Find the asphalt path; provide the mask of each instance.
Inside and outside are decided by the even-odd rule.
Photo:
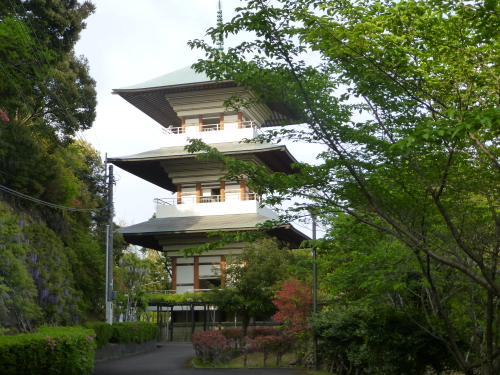
[[[198,369],[190,367],[190,360],[194,357],[195,353],[190,343],[167,343],[154,350],[117,359],[95,363],[95,369],[92,375],[193,375],[228,375],[232,374],[243,375],[278,375],[293,374],[297,375],[306,373],[296,369],[275,369],[271,368],[247,369]]]

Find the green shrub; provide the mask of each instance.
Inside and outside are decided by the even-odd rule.
[[[156,324],[147,322],[125,322],[121,323],[116,323],[112,325],[113,331],[113,335],[110,342],[117,343],[125,343],[133,341],[139,343],[153,339],[157,337],[158,332],[158,328]]]
[[[93,373],[95,348],[94,331],[80,327],[50,327],[42,326],[36,334],[23,334],[11,336],[0,336],[0,375],[30,375],[34,374],[41,375],[88,375]]]
[[[111,339],[113,335],[113,328],[110,324],[103,322],[90,322],[82,324],[86,328],[94,330],[96,334],[96,338],[97,348],[101,348],[105,346]]]
[[[319,313],[312,319],[313,327],[321,341],[320,350],[323,354],[324,360],[331,362],[340,370],[336,371],[343,374],[343,368],[352,368],[354,372],[375,375],[417,375],[430,372],[435,373],[442,373],[446,370],[453,370],[456,366],[450,353],[443,342],[429,334],[416,323],[425,319],[419,311],[413,311],[409,310],[402,312],[391,306],[382,305],[374,308],[352,306],[336,308]]]

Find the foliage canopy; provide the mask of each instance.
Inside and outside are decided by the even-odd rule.
[[[285,102],[304,122],[305,126],[273,129],[255,141],[293,140],[319,144],[324,148],[314,164],[298,163],[299,173],[291,176],[277,173],[269,175],[265,168],[229,158],[194,139],[189,149],[207,151],[201,158],[219,158],[227,170],[226,179],[248,176],[253,190],[268,197],[266,203],[279,204],[289,199],[302,198],[282,219],[294,219],[311,210],[328,224],[341,212],[375,229],[384,240],[403,250],[421,281],[420,308],[430,317],[438,317],[445,331],[440,331],[428,320],[425,327],[443,342],[464,374],[499,374],[500,368],[498,325],[498,303],[500,284],[497,280],[500,245],[499,190],[500,168],[498,138],[500,128],[499,87],[500,7],[495,1],[458,3],[445,1],[378,1],[279,0],[269,3],[262,0],[249,0],[231,21],[208,31],[214,41],[221,34],[251,33],[244,42],[222,53],[201,40],[190,41],[191,47],[205,49],[208,57],[193,66],[216,80],[229,79],[257,94],[261,101]],[[226,104],[233,108],[251,104],[246,92],[230,99]],[[458,333],[466,330],[471,340],[466,350],[459,342]],[[456,291],[454,301],[470,301],[464,305],[449,302],[449,290]],[[407,288],[404,282],[395,288]]]

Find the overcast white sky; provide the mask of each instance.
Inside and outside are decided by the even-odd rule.
[[[98,103],[96,120],[92,129],[85,132],[84,137],[104,156],[106,152],[110,157],[123,156],[151,150],[161,147],[161,126],[119,96],[111,94],[112,89],[136,84],[190,65],[204,57],[202,51],[192,50],[186,45],[190,39],[203,39],[208,28],[216,25],[217,0],[92,0],[98,10],[87,19],[87,29],[81,33],[81,39],[76,46],[76,54],[85,56],[89,61],[91,75],[97,82]],[[119,179],[115,192],[116,221],[130,225],[148,220],[153,214],[155,209],[153,199],[170,196],[169,192],[134,176],[118,168],[114,168]],[[240,0],[223,0],[224,21],[234,17],[234,8],[240,5]],[[297,159],[303,160],[304,152],[298,154],[292,144],[291,150]],[[225,45],[229,45],[238,41],[229,39]]]

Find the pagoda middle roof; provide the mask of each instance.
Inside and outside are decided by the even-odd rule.
[[[166,173],[164,167],[164,162],[168,160],[183,159],[190,158],[194,159],[198,153],[189,153],[184,146],[174,146],[172,147],[166,147],[131,155],[118,157],[109,157],[108,161],[132,174],[137,176],[158,186],[173,192],[177,189]],[[226,143],[210,144],[226,155],[231,156],[249,154],[258,154],[260,159],[270,168],[274,171],[290,174],[298,172],[290,165],[297,160],[292,156],[284,145],[232,142],[224,142]]]

